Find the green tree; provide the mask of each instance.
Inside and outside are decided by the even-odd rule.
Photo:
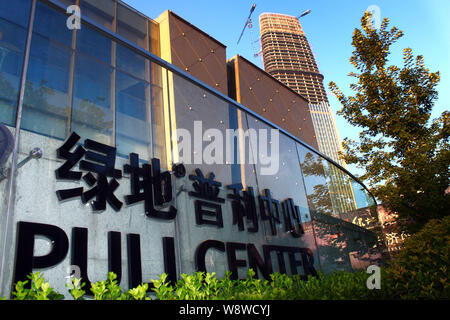
[[[365,13],[361,20],[361,29],[354,29],[352,44],[354,48],[350,61],[357,71],[348,74],[357,81],[349,86],[356,93],[352,96],[346,96],[333,81],[328,85],[344,107],[339,112],[349,123],[362,129],[359,136],[359,141],[345,139],[343,143],[344,149],[342,156],[349,164],[356,164],[366,172],[360,177],[371,185],[371,191],[380,201],[389,205],[391,209],[399,214],[399,219],[410,232],[417,232],[428,220],[448,215],[450,206],[450,196],[446,191],[449,186],[449,167],[450,159],[449,136],[449,111],[443,112],[439,118],[433,121],[429,118],[438,94],[436,87],[440,79],[439,72],[430,72],[425,66],[423,56],[414,56],[410,47],[403,50],[404,65],[400,68],[394,65],[387,65],[391,46],[403,35],[402,31],[393,26],[389,31],[389,19],[385,18],[380,28],[375,30],[372,26],[370,13]]]

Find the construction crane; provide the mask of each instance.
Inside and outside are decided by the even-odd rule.
[[[250,10],[250,13],[247,19],[243,29],[237,42],[238,45],[244,33],[246,28],[249,27],[250,30],[252,27],[252,23],[251,16],[253,13],[256,7],[256,4],[253,4]]]
[[[259,37],[255,42],[253,34],[253,26],[251,17],[256,7],[256,4],[253,4],[250,10],[250,12],[246,22],[239,38],[237,43],[238,45],[244,33],[246,28],[248,27],[249,29],[251,39],[251,43],[255,59],[259,57],[261,53],[261,50],[259,50],[259,45],[257,48],[256,43],[259,43]]]
[[[296,18],[299,19],[304,16],[305,16],[311,12],[311,10],[309,9],[307,10],[301,14],[301,15]]]

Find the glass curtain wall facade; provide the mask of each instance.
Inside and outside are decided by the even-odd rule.
[[[168,159],[179,150],[169,150],[177,127],[193,132],[194,121],[201,120],[206,128],[222,130],[238,128],[273,129],[273,125],[232,100],[160,59],[149,51],[155,42],[147,20],[145,25],[137,13],[118,2],[104,0],[101,7],[93,1],[80,1],[87,13],[80,30],[69,30],[66,26],[66,10],[55,1],[32,0],[0,1],[0,122],[6,124],[16,138],[15,152],[6,166],[24,159],[32,148],[39,147],[44,151],[43,157],[14,171],[0,183],[1,198],[1,296],[7,295],[11,287],[14,269],[17,223],[24,221],[58,226],[73,238],[81,228],[90,228],[86,233],[90,281],[102,280],[108,268],[107,238],[112,231],[141,236],[142,249],[142,278],[154,279],[165,270],[160,237],[174,237],[177,260],[177,274],[195,272],[193,253],[196,244],[207,239],[245,243],[249,241],[259,247],[265,243],[307,247],[312,251],[316,270],[349,270],[373,263],[378,258],[372,250],[376,240],[373,233],[355,223],[356,211],[348,210],[333,214],[334,192],[329,188],[330,168],[340,172],[360,190],[358,208],[368,220],[376,203],[364,186],[336,164],[284,131],[280,130],[280,169],[276,177],[260,175],[258,164],[186,164],[187,174],[199,168],[206,174],[212,172],[224,186],[245,181],[244,190],[253,187],[256,194],[263,194],[269,188],[278,199],[292,199],[298,207],[306,235],[299,239],[291,237],[281,224],[275,226],[275,237],[271,221],[261,220],[258,231],[250,234],[236,231],[230,202],[223,203],[224,229],[195,226],[194,203],[184,189],[192,192],[192,184],[186,176],[180,185],[174,185],[176,196],[170,201],[178,210],[177,218],[172,221],[161,221],[145,217],[140,206],[124,206],[119,214],[108,206],[104,212],[92,214],[86,205],[75,201],[58,202],[55,190],[79,186],[78,182],[55,181],[55,171],[63,164],[56,151],[73,131],[85,139],[91,139],[117,149],[116,168],[126,164],[130,153],[138,153],[142,163],[149,163],[152,158],[161,159],[161,168],[169,168],[172,164]],[[227,255],[220,252],[210,252],[205,258],[208,271],[217,271],[220,276],[225,272]],[[68,255],[59,266],[44,270],[44,276],[53,279],[64,279],[72,258]],[[52,244],[40,239],[35,242],[35,255],[45,256]],[[124,175],[117,191],[118,198],[125,195],[131,187],[130,175]],[[122,282],[131,281],[126,259],[127,255],[123,239]],[[272,271],[286,271],[286,267],[278,260]],[[63,281],[53,284],[59,292],[65,292]],[[218,194],[225,199],[229,198],[225,187]],[[256,158],[249,147],[246,156]],[[272,252],[274,261],[283,257]],[[295,265],[289,269],[291,273],[297,273]],[[240,276],[245,276],[245,270],[240,270]]]

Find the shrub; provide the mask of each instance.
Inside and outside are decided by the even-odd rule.
[[[14,300],[60,300],[64,298],[64,296],[58,293],[51,288],[49,282],[45,282],[43,275],[39,272],[29,275],[28,277],[31,281],[31,288],[27,288],[25,287],[28,281],[19,281],[15,286],[15,291],[11,294],[14,296]]]
[[[403,248],[394,259],[382,277],[383,292],[386,298],[417,299],[450,299],[450,287],[448,278],[450,263],[449,259],[450,243],[450,215],[441,219],[430,220],[421,231],[417,233],[405,240]]]
[[[162,274],[158,280],[151,280],[154,286],[150,292],[148,284],[142,284],[137,287],[124,292],[117,283],[116,276],[113,272],[108,273],[107,280],[92,283],[90,299],[99,300],[151,300],[151,296],[159,300],[272,300],[341,299],[367,299],[376,297],[366,286],[367,275],[363,270],[352,273],[342,271],[327,275],[320,273],[317,277],[309,276],[306,282],[296,275],[292,276],[278,273],[271,274],[271,281],[254,278],[255,272],[251,268],[246,279],[230,280],[231,273],[227,273],[223,279],[218,279],[214,273],[197,272],[191,275],[183,274],[173,287],[167,280],[167,274]],[[29,276],[31,283],[31,289],[24,288],[28,281],[18,282],[12,295],[14,300],[48,300],[63,299],[64,296],[54,291],[40,273],[34,273]],[[76,300],[85,300],[86,292],[83,288],[85,284],[79,279],[72,279],[72,282],[66,285],[71,296]]]

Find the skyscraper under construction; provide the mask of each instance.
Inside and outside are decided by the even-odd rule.
[[[338,153],[342,148],[337,129],[333,112],[329,104],[323,82],[324,77],[320,73],[309,43],[297,17],[288,15],[273,13],[262,13],[259,18],[262,50],[265,71],[306,98],[309,102],[309,110],[311,114],[318,145],[321,152],[346,168],[345,162],[339,158]],[[336,200],[333,206],[336,214],[356,208],[355,197],[350,181],[344,181],[344,177],[338,173],[328,172],[330,188],[334,190]]]

